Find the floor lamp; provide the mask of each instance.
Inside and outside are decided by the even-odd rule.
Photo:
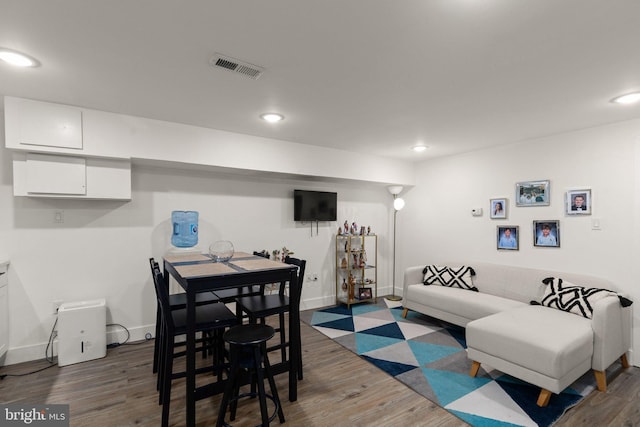
[[[398,196],[404,188],[401,186],[389,186],[388,191],[392,194],[393,198],[394,215],[393,222],[393,280],[392,295],[385,298],[391,301],[399,301],[403,298],[395,295],[396,262],[396,218],[397,212],[403,208],[405,204],[404,200]]]

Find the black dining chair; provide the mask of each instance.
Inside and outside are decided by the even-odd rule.
[[[162,323],[160,318],[161,314],[159,303],[158,302],[156,314],[156,320],[154,348],[154,356],[152,369],[153,373],[157,373],[158,369],[159,339],[161,332],[161,325]],[[186,308],[187,299],[186,298],[186,293],[169,294],[169,304],[172,309],[181,309]],[[216,303],[220,302],[219,298],[211,292],[204,292],[196,294],[196,306],[207,304]],[[152,276],[153,278],[154,268],[159,266],[159,265],[152,256],[149,260]]]
[[[267,351],[271,351],[280,350],[282,361],[287,360],[287,347],[290,353],[291,337],[287,339],[286,335],[285,320],[285,314],[290,310],[299,310],[299,306],[290,308],[290,296],[287,296],[285,290],[285,283],[281,283],[278,294],[262,295],[242,297],[236,299],[236,312],[238,316],[247,316],[250,323],[257,323],[258,318],[262,324],[266,324],[266,318],[274,315],[278,315],[278,326],[275,330],[279,335],[280,341],[278,344],[268,347]],[[303,260],[291,257],[285,257],[285,263],[298,266],[297,278],[298,286],[292,291],[296,291],[296,301],[300,301],[306,264],[306,260]],[[298,341],[298,353],[299,357],[298,374],[298,379],[303,380],[301,344],[299,338]]]
[[[156,263],[153,270],[154,285],[160,309],[161,326],[158,367],[158,374],[160,387],[159,402],[162,406],[162,427],[168,426],[172,380],[186,376],[186,372],[173,372],[173,358],[180,354],[175,352],[176,347],[185,343],[176,341],[176,337],[187,334],[187,308],[175,309],[170,306],[168,290],[164,283],[164,277]],[[201,350],[210,345],[213,355],[212,365],[196,369],[196,374],[214,371],[220,380],[224,367],[224,342],[222,335],[226,329],[239,323],[235,314],[222,303],[211,303],[196,307],[195,331],[203,334],[207,332],[211,336],[203,336],[199,341]]]

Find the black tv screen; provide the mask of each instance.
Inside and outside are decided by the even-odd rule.
[[[337,193],[331,192],[326,192],[299,190],[294,190],[294,221],[336,221],[337,217]]]

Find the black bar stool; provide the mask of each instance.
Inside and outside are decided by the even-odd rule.
[[[278,415],[280,423],[284,423],[285,419],[268,358],[266,346],[266,342],[275,335],[275,330],[271,326],[259,324],[245,324],[232,327],[224,333],[223,338],[230,346],[230,356],[231,368],[226,388],[222,399],[217,422],[218,427],[228,426],[224,420],[227,409],[230,403],[230,421],[235,420],[238,399],[245,397],[259,397],[262,422],[262,426],[267,426]],[[240,383],[252,382],[257,378],[258,393],[252,392],[239,394]],[[275,408],[271,416],[268,415],[266,398],[274,402]],[[266,394],[264,384],[265,374],[270,385],[271,395]],[[249,375],[249,380],[244,382],[247,378],[242,375]]]

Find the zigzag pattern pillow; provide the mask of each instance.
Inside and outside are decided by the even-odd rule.
[[[466,266],[455,267],[432,265],[428,265],[423,269],[424,277],[423,283],[426,285],[439,285],[449,287],[457,287],[478,292],[478,289],[472,284],[472,276],[476,274],[472,267]]]
[[[631,305],[631,301],[623,297],[618,296],[615,292],[605,289],[593,288],[587,288],[575,285],[560,278],[549,277],[541,281],[548,286],[544,294],[540,304],[546,306],[579,315],[591,319],[593,314],[593,307],[597,301],[610,296],[615,296],[619,298],[622,306],[626,306]]]

